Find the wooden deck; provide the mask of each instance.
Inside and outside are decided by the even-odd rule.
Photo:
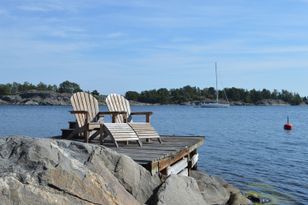
[[[115,143],[108,139],[103,142],[103,145],[119,153],[126,155],[130,157],[139,164],[143,166],[153,174],[160,173],[164,175],[179,174],[188,175],[190,169],[196,169],[199,156],[196,150],[203,144],[205,140],[205,136],[175,136],[159,135],[162,142],[161,145],[157,139],[153,139],[148,142],[145,140],[142,141],[142,148],[135,142],[131,141],[127,144],[126,142],[118,142],[119,147],[116,147]],[[69,122],[69,129],[62,129],[62,138],[66,138],[76,127],[76,122]],[[84,137],[76,135],[76,136],[70,140],[74,140],[84,142]],[[90,141],[90,143],[100,144],[100,140],[96,138]]]
[[[203,136],[161,136],[162,144],[161,144],[156,140],[152,140],[149,142],[144,141],[142,147],[138,146],[138,144],[130,142],[129,144],[123,143],[119,143],[119,147],[116,147],[115,144],[110,141],[104,142],[103,145],[119,153],[126,155],[130,157],[139,164],[143,166],[153,174],[160,173],[166,175],[173,174],[177,174],[186,169],[186,171],[196,168],[197,163],[198,159],[197,149],[204,143],[205,137]],[[93,140],[92,143],[99,144],[99,140]],[[175,165],[180,162],[181,166]]]

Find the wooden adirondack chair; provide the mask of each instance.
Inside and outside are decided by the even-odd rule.
[[[69,111],[75,115],[78,126],[67,138],[67,139],[71,139],[72,138],[76,135],[83,135],[85,139],[85,142],[88,142],[90,137],[92,138],[91,139],[95,138],[98,134],[102,135],[101,130],[102,132],[102,123],[99,122],[97,117],[98,117],[99,110],[98,101],[91,95],[87,93],[83,92],[77,92],[72,95],[70,99],[73,109],[73,111]],[[93,133],[92,136],[90,136],[91,131]]]
[[[130,104],[129,101],[122,96],[117,94],[111,93],[113,94],[108,95],[106,99],[106,103],[109,111],[114,112],[119,112],[124,113],[126,114],[121,114],[114,116],[113,122],[118,123],[128,123],[132,128],[140,139],[157,139],[161,144],[161,140],[159,135],[150,123],[150,116],[154,113],[150,112],[131,112]],[[135,115],[145,115],[145,121],[147,122],[133,122],[132,117]]]
[[[75,114],[76,119],[78,126],[66,139],[70,139],[76,135],[82,134],[85,138],[85,142],[88,142],[93,139],[100,134],[101,143],[107,135],[111,136],[116,146],[118,147],[117,141],[137,141],[140,146],[142,145],[138,137],[132,129],[125,123],[103,123],[102,118],[106,115],[112,115],[113,121],[119,114],[126,114],[123,112],[99,112],[99,105],[97,99],[92,96],[91,94],[83,92],[77,92],[71,96],[70,100],[73,108],[72,114]]]

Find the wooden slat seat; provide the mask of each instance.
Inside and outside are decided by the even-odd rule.
[[[141,141],[140,143],[139,138],[131,127],[126,123],[104,123],[103,128],[104,126],[104,131],[110,135],[114,140],[117,147],[118,147],[118,141],[135,141],[141,146],[142,146]]]
[[[140,139],[146,139],[159,138],[159,134],[156,131],[151,125],[150,123],[146,123],[135,122],[131,123],[128,123],[133,129],[136,133]]]
[[[150,117],[152,114],[152,112],[131,112],[130,104],[129,101],[122,96],[118,94],[113,93],[109,95],[108,95],[106,99],[106,103],[109,111],[112,112],[116,112],[114,111],[125,113],[121,115],[119,115],[113,120],[117,123],[126,123],[126,121],[129,125],[135,132],[140,139],[157,139],[161,143],[160,137],[159,135],[150,123]],[[145,123],[135,122],[133,122],[132,116],[134,116],[135,115],[145,115],[146,118]]]

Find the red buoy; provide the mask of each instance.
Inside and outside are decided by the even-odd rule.
[[[290,122],[289,124],[289,117],[287,117],[287,122],[284,126],[284,129],[287,130],[292,130],[293,126]]]

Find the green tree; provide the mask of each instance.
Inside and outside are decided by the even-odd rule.
[[[11,88],[10,84],[0,84],[0,95],[10,95],[11,93]]]
[[[271,97],[271,92],[269,90],[265,89],[264,88],[261,92],[261,98],[264,99],[270,99]]]
[[[47,88],[47,90],[56,92],[58,89],[57,85],[48,85]]]
[[[19,91],[19,85],[21,85],[16,82],[13,82],[11,86],[11,94],[13,95],[18,93]]]
[[[300,96],[299,94],[294,94],[290,102],[288,102],[292,105],[298,105],[302,103],[303,101],[303,100]]]
[[[168,89],[164,88],[160,88],[162,89],[157,90],[157,96],[159,103],[164,104],[168,104],[169,102],[169,98],[170,98]]]
[[[94,90],[90,93],[95,96],[99,96],[101,94],[96,90]]]
[[[125,94],[125,98],[127,98],[129,100],[138,101],[138,99],[140,96],[140,94],[138,92],[134,91],[127,91]]]
[[[41,82],[37,84],[36,89],[39,90],[44,91],[48,90],[48,88],[47,90],[48,86],[42,82]]]
[[[59,91],[61,93],[73,93],[82,91],[79,85],[76,83],[68,81],[66,81],[62,82],[59,86],[58,92]]]
[[[21,92],[25,92],[31,90],[36,90],[36,86],[33,84],[26,81],[27,82],[25,82],[22,84],[18,84],[18,91]]]

